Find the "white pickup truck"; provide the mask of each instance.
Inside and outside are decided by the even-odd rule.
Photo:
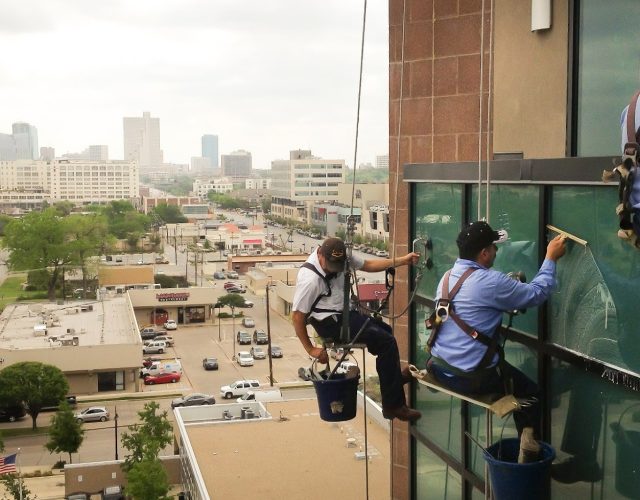
[[[141,369],[140,374],[140,379],[150,375],[153,376],[159,375],[161,373],[169,373],[173,372],[182,374],[182,369],[181,362],[177,359],[173,360],[161,360],[152,362],[148,367]]]

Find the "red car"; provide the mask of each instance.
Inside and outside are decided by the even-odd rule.
[[[145,385],[150,385],[166,383],[175,383],[180,381],[181,375],[180,373],[173,372],[169,373],[163,373],[156,376],[148,376],[144,378]]]
[[[242,288],[242,285],[239,283],[232,282],[228,282],[224,284],[224,288],[225,290],[231,288]]]

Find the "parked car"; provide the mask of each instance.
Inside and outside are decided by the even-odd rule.
[[[166,334],[166,330],[162,329],[158,329],[157,327],[151,326],[149,327],[145,327],[140,330],[140,333],[142,340],[154,339],[156,336]]]
[[[163,354],[167,348],[167,344],[162,341],[154,341],[149,344],[143,347],[143,354]]]
[[[148,357],[143,360],[142,365],[145,368],[149,368],[150,365],[157,361],[160,361],[160,358]]]
[[[240,283],[234,282],[226,282],[223,286],[225,290],[229,288],[241,288],[244,286]]]
[[[164,324],[164,328],[167,330],[177,330],[177,324],[175,320],[169,319]]]
[[[379,250],[375,252],[375,255],[379,257],[388,257],[388,252],[387,252],[383,250]]]
[[[4,421],[13,422],[24,417],[26,414],[26,409],[21,405],[12,406],[0,408],[0,421]]]
[[[248,328],[255,327],[255,322],[252,318],[248,317],[244,317],[242,321],[242,324],[243,326]]]
[[[156,341],[162,341],[166,343],[168,347],[172,347],[174,344],[174,338],[168,335],[160,335],[162,336],[158,336],[153,340]]]
[[[50,401],[45,403],[45,404],[41,409],[41,411],[58,411],[60,404],[60,402],[52,402]],[[67,395],[64,399],[70,407],[74,408],[77,404],[77,400],[75,395]]]
[[[229,293],[237,293],[241,294],[246,293],[246,290],[242,288],[239,288],[235,287],[233,288],[229,288],[226,290],[228,294]]]
[[[250,353],[254,360],[255,359],[264,359],[266,358],[266,354],[265,350],[261,347],[257,346],[255,346],[251,348]]]
[[[239,278],[239,274],[235,271],[231,271],[227,272],[227,278],[230,279],[237,279]]]
[[[254,305],[255,304],[251,301],[245,299],[244,303],[238,307],[247,308],[252,308]]]
[[[212,405],[216,403],[215,397],[213,395],[209,395],[201,393],[193,393],[185,396],[173,399],[171,405],[172,408],[178,407],[195,406],[208,405]]]
[[[215,273],[214,271],[213,278],[216,279],[225,279],[226,277],[224,273],[220,271],[216,271]]]
[[[241,330],[237,332],[237,340],[238,344],[243,345],[250,345],[251,343],[251,337],[248,332],[244,330]]]
[[[255,329],[253,335],[253,342],[256,344],[268,344],[268,338],[267,334],[264,330],[260,329]]]
[[[219,367],[217,358],[213,357],[209,357],[203,359],[202,363],[205,370],[218,370]]]
[[[235,397],[241,396],[245,394],[251,390],[255,390],[260,388],[260,381],[253,379],[255,380],[239,380],[225,386],[221,386],[220,393],[223,398],[228,399]]]
[[[247,351],[239,351],[236,353],[236,357],[237,363],[241,366],[253,366],[254,363],[254,359],[251,354]]]
[[[341,347],[339,348],[333,347],[329,349],[328,353],[330,357],[336,360],[337,360],[341,359],[344,353],[345,349]],[[349,350],[349,355],[354,353],[352,350]]]
[[[283,357],[283,353],[282,348],[277,345],[273,345],[272,343],[271,348],[271,354],[272,358],[281,358]]]
[[[181,373],[175,372],[166,372],[168,373],[163,373],[153,376],[154,375],[149,375],[144,378],[145,385],[151,385],[169,383],[175,383],[181,380]]]
[[[109,420],[109,414],[108,410],[104,407],[95,406],[87,408],[75,414],[74,416],[78,422],[86,422],[99,421],[104,422]]]

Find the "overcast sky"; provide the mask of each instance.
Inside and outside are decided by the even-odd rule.
[[[141,116],[144,110],[160,118],[161,144],[166,162],[188,163],[192,156],[200,156],[200,137],[207,133],[218,135],[220,154],[243,148],[253,154],[253,168],[268,168],[272,159],[287,158],[289,149],[305,148],[322,157],[343,159],[353,164],[358,79],[363,1],[353,0],[0,0],[0,132],[11,133],[11,123],[22,120],[38,127],[39,146],[54,146],[57,154],[81,151],[90,144],[108,144],[110,159],[123,158],[122,116]],[[368,9],[358,163],[374,162],[376,154],[388,154],[388,54],[387,1],[368,2]]]

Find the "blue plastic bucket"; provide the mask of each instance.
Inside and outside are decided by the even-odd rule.
[[[489,473],[494,500],[542,500],[550,497],[549,491],[551,464],[555,457],[555,449],[547,443],[540,442],[541,450],[541,460],[525,464],[517,464],[520,442],[519,438],[508,438],[489,446],[484,455],[489,467]]]
[[[360,377],[359,376],[347,378],[343,375],[334,375],[334,377],[326,380],[320,379],[314,379],[313,382],[317,396],[320,415],[322,420],[333,422],[349,420],[355,418],[357,410],[357,389]]]

